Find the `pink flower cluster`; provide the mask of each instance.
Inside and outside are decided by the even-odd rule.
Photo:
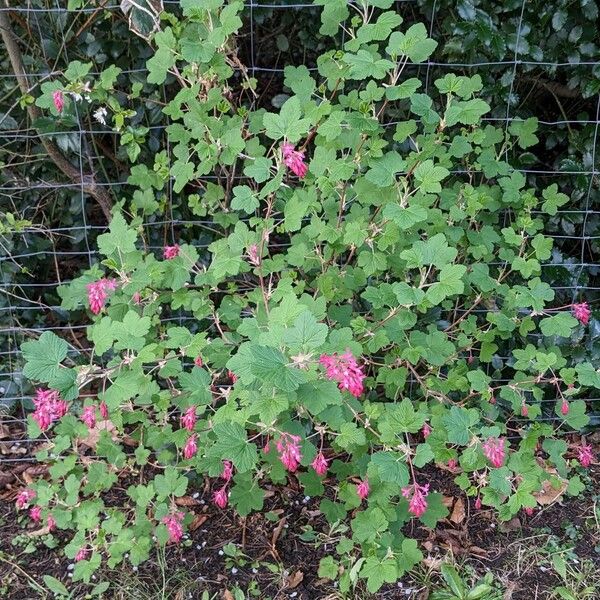
[[[88,556],[90,551],[88,547],[86,546],[82,546],[78,551],[75,556],[74,558],[75,562],[79,562],[83,560],[87,559]]]
[[[367,479],[365,479],[360,482],[357,486],[356,490],[357,494],[361,501],[367,498],[369,494],[370,490],[370,487]]]
[[[594,454],[591,446],[584,443],[577,449],[578,455],[578,460],[584,468],[588,468],[594,458]]]
[[[52,93],[53,103],[58,113],[62,113],[62,112],[64,108],[64,95],[62,91],[60,90],[56,90]]]
[[[164,259],[169,260],[171,260],[175,258],[179,255],[180,249],[180,245],[176,244],[172,246],[165,246],[163,250],[163,255]]]
[[[286,469],[291,472],[295,472],[301,461],[302,457],[299,444],[301,440],[299,436],[283,432],[276,444],[276,448],[279,455],[279,458]]]
[[[188,437],[183,448],[183,455],[184,459],[188,460],[192,458],[197,452],[198,447],[197,446],[197,435],[195,433]]]
[[[416,482],[402,489],[402,494],[404,498],[409,499],[409,512],[417,517],[421,517],[427,510],[427,502],[426,498],[429,492],[429,484],[421,485]]]
[[[162,518],[162,521],[166,526],[169,536],[169,541],[172,543],[179,543],[184,534],[183,526],[184,512],[177,511]]]
[[[181,417],[180,422],[181,420],[181,426],[188,430],[190,432],[194,430],[195,425],[197,421],[196,412],[196,406],[190,406]]]
[[[354,396],[358,398],[364,391],[363,382],[366,376],[363,372],[362,368],[348,349],[345,353],[340,355],[336,353],[329,355],[323,354],[319,359],[320,364],[326,369],[326,374],[327,378],[338,382],[338,386],[340,390],[347,390]]]
[[[33,399],[35,410],[32,417],[42,431],[47,430],[53,422],[64,416],[68,410],[68,406],[67,402],[61,399],[57,390],[46,390],[38,388],[34,399]]]
[[[427,423],[424,423],[424,424],[421,431],[424,439],[426,440],[429,436],[431,434],[432,430],[431,426]]]
[[[99,409],[101,416],[104,420],[108,420],[109,418],[109,411],[106,402],[102,401],[99,406]]]
[[[87,427],[91,429],[95,427],[96,423],[96,407],[93,405],[86,405],[83,409],[81,416],[82,422],[87,425]]]
[[[505,440],[501,438],[489,438],[482,444],[482,448],[485,455],[495,468],[500,468],[504,464],[505,456]]]
[[[327,473],[328,467],[328,462],[326,458],[322,452],[319,452],[315,458],[312,462],[311,465],[314,470],[319,476],[323,476]]]
[[[563,398],[561,405],[561,413],[564,417],[565,416],[568,414],[569,410],[569,404],[566,399]]]
[[[581,325],[587,325],[590,319],[591,315],[591,310],[587,302],[581,303],[575,303],[571,305],[572,313],[575,318],[580,321]]]
[[[87,284],[88,303],[93,314],[99,314],[102,310],[108,297],[108,292],[114,290],[116,287],[116,282],[112,279],[103,278],[95,282]]]
[[[304,152],[295,150],[294,145],[288,142],[284,142],[281,147],[284,163],[292,172],[300,178],[304,178],[308,170],[308,167],[304,161],[305,156]]]
[[[227,487],[233,475],[233,466],[231,462],[227,460],[223,460],[223,470],[220,476],[225,482],[223,486],[219,489],[213,493],[213,501],[219,509],[223,509],[227,506],[228,500],[228,494]]]
[[[261,257],[259,251],[258,244],[253,244],[248,247],[247,252],[248,259],[251,264],[258,267],[261,263]]]
[[[15,503],[17,509],[22,509],[26,507],[36,496],[36,492],[29,488],[25,488],[18,493]]]

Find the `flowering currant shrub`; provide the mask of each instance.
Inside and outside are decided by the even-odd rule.
[[[448,513],[428,465],[436,464],[449,471],[478,509],[493,509],[501,520],[536,508],[541,490],[576,495],[583,487],[577,472],[595,459],[578,432],[588,424],[584,399],[600,382],[593,364],[572,360],[569,348],[583,336],[591,314],[583,297],[571,306],[558,305],[539,265],[551,255],[553,240],[543,235],[544,218],[569,200],[555,185],[536,191],[505,159],[532,144],[536,123],[513,122],[507,129],[481,123],[490,106],[477,97],[481,79],[448,74],[424,92],[421,80],[407,75],[410,66],[426,61],[436,45],[419,23],[405,29],[390,0],[357,3],[342,50],[323,53],[314,74],[302,66],[285,69],[286,101],[274,112],[254,107],[256,83],[238,62],[232,37],[241,26],[241,3],[184,1],[182,15],[167,14],[154,38],[155,54],[148,62],[150,82],[159,85],[168,80],[179,90],[162,110],[173,120],[167,131],[173,156],[159,151],[155,165],[132,166],[133,197],[117,206],[108,231],[96,238],[101,261],[60,290],[64,308],[85,321],[91,352],[84,358],[71,358],[68,341],[49,332],[23,345],[24,373],[37,388],[29,434],[49,438],[38,458],[50,464],[49,476],[22,492],[16,504],[50,529],[71,531],[65,554],[78,562],[73,577],[87,579],[104,559],[112,568],[126,557],[135,565],[147,558],[154,544],[180,543],[193,517],[180,499],[194,489],[207,489],[215,511],[230,506],[243,516],[263,508],[265,486],[293,479],[318,505],[330,526],[348,521],[347,536],[319,570],[347,589],[363,578],[371,592],[398,578],[422,559],[417,542],[404,534],[411,519],[431,528]],[[163,218],[160,208],[170,177],[189,223],[161,248],[151,248],[142,223]],[[326,4],[321,33],[335,34],[346,13]],[[130,483],[123,506],[105,503],[105,493],[123,478]],[[208,233],[194,226],[194,216],[212,219]]]

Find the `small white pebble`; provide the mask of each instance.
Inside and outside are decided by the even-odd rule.
[[[199,501],[201,505],[205,505],[206,504],[205,500],[202,499]]]
[[[68,573],[68,577],[71,578],[73,577],[73,573]]]
[[[203,547],[199,544],[197,544],[196,547],[197,550],[201,550],[202,548]]]
[[[539,567],[542,572],[546,572],[549,570],[546,567],[542,566]]]
[[[138,566],[134,565],[133,567],[132,565],[132,570],[136,572],[138,571]]]
[[[124,555],[127,560],[129,557],[129,553],[127,553]]]
[[[95,580],[96,580],[96,576],[94,575],[92,575],[92,579]]]
[[[284,526],[284,528],[287,528],[285,529],[289,528],[289,524],[286,523]]]
[[[69,571],[73,570],[75,565],[73,564],[75,563],[71,563],[67,565],[67,570]]]
[[[204,541],[202,543],[202,548],[206,547],[207,543],[208,542]]]
[[[253,574],[257,574],[258,572],[259,571],[255,568],[252,568],[252,572]]]
[[[305,496],[304,499],[305,503],[306,502],[310,501],[311,497],[309,496]]]
[[[299,592],[292,592],[290,595],[291,598],[293,598],[297,597],[298,593]]]
[[[235,567],[234,566],[231,570],[231,573],[234,575],[238,573],[238,569]]]
[[[219,550],[218,553],[219,556],[223,556],[224,552],[221,550]]]
[[[199,496],[200,495],[199,492],[196,492],[192,494],[192,498],[195,499],[197,499]]]

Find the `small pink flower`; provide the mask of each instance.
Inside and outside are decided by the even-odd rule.
[[[176,258],[179,254],[180,250],[180,245],[176,244],[172,246],[165,246],[163,250],[163,255],[164,259],[169,260]]]
[[[495,468],[501,468],[505,459],[505,443],[503,438],[489,438],[482,444],[482,448],[485,455]]]
[[[344,354],[340,355],[334,353],[331,355],[322,354],[319,359],[319,363],[325,368],[327,378],[338,382],[338,388],[341,390],[347,390],[354,396],[358,398],[364,392],[363,382],[366,377],[361,367],[348,349]]]
[[[55,90],[52,94],[53,102],[54,106],[56,109],[58,113],[63,113],[62,112],[64,108],[64,95],[62,91],[60,90]]]
[[[449,469],[452,470],[456,469],[457,465],[457,461],[454,459],[449,459],[447,464]]]
[[[591,445],[583,443],[577,450],[578,454],[578,460],[584,468],[588,468],[593,460],[594,458],[594,454]]]
[[[142,302],[142,297],[140,293],[141,292],[135,292],[132,297],[133,302],[137,305],[140,305]]]
[[[478,496],[474,504],[475,509],[480,510],[482,506],[482,502],[480,497]]]
[[[526,507],[525,506],[524,511],[528,516],[532,516],[534,512],[534,508],[530,507]]]
[[[427,510],[427,502],[426,498],[429,491],[429,484],[421,485],[415,482],[415,483],[402,489],[402,494],[404,498],[409,499],[409,512],[417,517],[421,517]]]
[[[262,451],[264,454],[268,454],[270,451],[270,443],[269,439],[267,439],[263,447]]]
[[[228,503],[228,494],[225,484],[223,487],[213,493],[213,501],[220,509],[224,509]]]
[[[181,417],[181,423],[182,427],[183,427],[189,431],[193,431],[197,421],[196,414],[196,406],[190,406]]]
[[[36,492],[30,488],[26,488],[21,490],[17,496],[15,503],[17,509],[22,509],[26,507],[36,496]]]
[[[61,399],[57,390],[46,390],[39,388],[36,391],[36,395],[33,400],[35,408],[32,418],[38,425],[42,431],[47,430],[53,422],[63,417],[68,411],[68,406],[67,402]]]
[[[29,513],[30,518],[35,522],[33,523],[38,523],[41,519],[41,514],[42,510],[41,506],[36,505],[30,508]]]
[[[314,470],[319,476],[323,476],[327,473],[328,467],[328,462],[322,452],[319,452],[311,464],[311,465]]]
[[[99,314],[105,305],[108,296],[108,292],[116,288],[116,282],[111,279],[103,278],[97,281],[87,284],[88,303],[93,314]]]
[[[103,419],[106,420],[109,418],[109,414],[108,407],[106,403],[107,402],[102,401],[99,406],[99,411]]]
[[[370,487],[367,479],[366,479],[364,480],[363,480],[357,485],[356,490],[357,494],[361,501],[366,499],[368,496],[370,491]]]
[[[198,367],[202,367],[203,365],[203,360],[201,356],[200,355],[194,358],[194,364]]]
[[[188,460],[192,458],[197,452],[197,434],[192,434],[187,440],[184,446],[183,450],[183,454],[184,458]]]
[[[279,459],[287,470],[291,472],[295,472],[300,463],[302,457],[299,444],[302,439],[298,436],[287,433],[282,433],[276,444],[276,448],[279,455]]]
[[[489,401],[491,405],[495,405],[496,403],[496,399],[494,395],[492,395],[489,400]]]
[[[528,407],[526,404],[522,404],[521,409],[521,416],[524,417],[528,417]]]
[[[49,531],[54,531],[52,530],[56,529],[56,522],[53,516],[52,515],[48,515],[47,520],[47,526]]]
[[[96,407],[93,405],[88,405],[84,407],[81,415],[81,419],[83,423],[87,425],[90,429],[95,427],[96,423]]]
[[[183,535],[183,527],[182,523],[184,518],[184,514],[178,511],[174,513],[167,515],[163,517],[162,521],[166,526],[169,536],[169,541],[172,543],[179,543]]]
[[[227,374],[232,383],[235,384],[238,379],[238,376],[230,370],[229,369]]]
[[[569,405],[566,399],[563,399],[561,405],[561,413],[564,417],[565,416],[569,413]]]
[[[233,474],[233,466],[230,460],[224,460],[223,463],[223,469],[221,474],[220,477],[227,482],[229,482],[230,481]]]
[[[82,546],[78,551],[75,556],[74,558],[75,562],[78,562],[86,559],[89,553],[89,548],[85,546]]]
[[[305,152],[295,150],[294,145],[285,141],[281,146],[284,163],[291,171],[301,179],[305,177],[309,168],[304,162]]]
[[[572,313],[575,318],[580,321],[581,325],[587,325],[590,319],[591,315],[591,310],[587,302],[581,303],[575,303],[571,305]]]
[[[424,423],[424,424],[421,431],[425,440],[428,438],[432,431],[432,430],[431,426],[427,423]]]
[[[253,244],[248,247],[247,251],[248,259],[251,264],[258,267],[261,263],[261,257],[259,253],[258,244]]]

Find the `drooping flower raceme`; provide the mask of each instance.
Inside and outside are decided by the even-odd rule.
[[[213,501],[219,508],[223,509],[227,506],[228,500],[227,486],[225,484],[223,487],[213,493]]]
[[[561,413],[564,417],[565,416],[569,413],[569,404],[566,399],[563,399],[561,405]]]
[[[428,423],[424,423],[424,424],[421,431],[423,435],[424,439],[427,439],[431,433],[432,432],[432,428],[431,427]]]
[[[82,422],[87,425],[90,429],[95,427],[96,423],[96,407],[92,405],[87,405],[89,406],[85,406],[82,412],[81,417]]]
[[[108,297],[108,292],[116,288],[116,282],[112,279],[103,278],[95,282],[87,284],[87,289],[88,301],[90,309],[94,314],[99,314],[102,310]]]
[[[43,431],[47,430],[53,422],[64,416],[68,410],[68,406],[67,402],[61,399],[57,390],[46,390],[39,388],[36,391],[36,395],[33,400],[35,408],[32,418],[38,424],[39,428]]]
[[[591,311],[587,302],[581,303],[575,303],[571,305],[572,315],[583,325],[587,325],[591,316]]]
[[[109,417],[109,413],[108,408],[106,402],[102,401],[99,406],[99,410],[102,418],[106,421]]]
[[[26,507],[36,496],[36,492],[29,488],[25,488],[18,493],[15,503],[17,509],[22,509]]]
[[[176,258],[179,254],[180,250],[180,246],[177,244],[170,246],[165,246],[163,250],[163,256],[166,260],[170,260]]]
[[[367,479],[365,479],[360,482],[357,486],[356,491],[358,496],[361,500],[361,501],[367,498],[370,491],[370,487]]]
[[[505,440],[502,438],[489,438],[482,444],[482,448],[485,455],[495,468],[501,468],[505,459]]]
[[[183,427],[189,431],[193,431],[197,420],[196,415],[196,406],[190,406],[181,417],[181,423],[182,427]]]
[[[162,521],[166,526],[169,536],[169,541],[173,543],[179,543],[183,535],[183,527],[182,523],[184,518],[184,513],[178,511],[163,517]]]
[[[255,266],[259,266],[261,262],[261,257],[259,253],[259,249],[257,244],[253,244],[248,247],[247,251],[248,259],[251,264]]]
[[[74,558],[75,562],[79,562],[86,559],[88,556],[89,552],[89,548],[85,546],[84,546],[79,549]]]
[[[302,458],[299,444],[301,440],[299,436],[287,433],[282,433],[276,444],[276,448],[279,455],[279,458],[286,469],[291,472],[295,472]]]
[[[191,459],[197,452],[197,434],[192,434],[187,440],[184,446],[183,451],[183,455],[186,460]]]
[[[49,531],[53,531],[56,527],[56,521],[52,515],[48,515],[46,523]]]
[[[227,482],[229,482],[230,481],[233,474],[233,466],[230,460],[224,460],[223,463],[223,470],[220,476],[221,478]]]
[[[34,523],[38,523],[41,519],[41,514],[42,510],[41,506],[37,505],[35,506],[34,506],[30,509],[29,514],[30,518],[32,519]]]
[[[591,446],[587,444],[582,444],[578,449],[578,460],[583,467],[588,468],[594,458],[593,450]]]
[[[325,368],[327,378],[338,382],[338,386],[340,390],[348,390],[353,396],[358,397],[363,393],[364,389],[363,382],[366,377],[362,369],[350,351],[346,351],[345,353],[340,355],[336,353],[330,355],[324,354],[319,358],[320,364]]]
[[[322,476],[326,474],[328,469],[328,462],[322,452],[319,452],[311,464],[312,467],[317,474],[317,475]]]
[[[58,113],[62,113],[62,112],[64,108],[64,95],[62,91],[60,90],[55,90],[52,94],[53,103]]]
[[[402,489],[402,493],[403,497],[409,500],[409,512],[417,517],[421,517],[427,510],[427,502],[426,498],[429,492],[429,485],[427,484],[421,485],[416,482]]]
[[[304,152],[295,150],[294,145],[288,142],[284,142],[281,147],[284,163],[292,172],[300,178],[304,178],[308,170],[308,167],[304,161],[305,156]]]

